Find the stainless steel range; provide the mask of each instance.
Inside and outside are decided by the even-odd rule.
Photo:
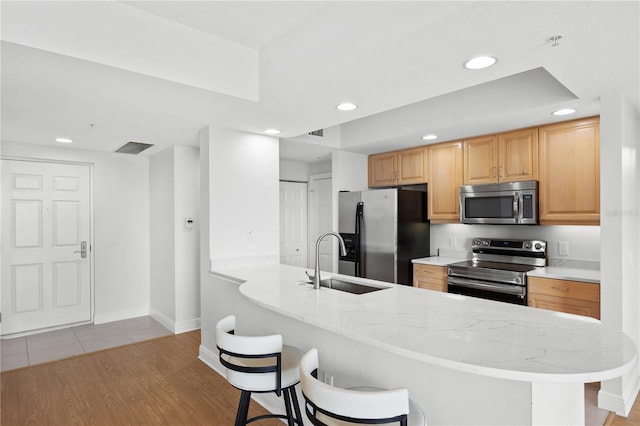
[[[547,263],[547,245],[545,241],[531,240],[495,239],[475,238],[472,243],[473,256],[471,260],[450,264],[448,268],[448,292],[523,305],[527,305],[527,284],[526,273],[538,267],[544,267]]]

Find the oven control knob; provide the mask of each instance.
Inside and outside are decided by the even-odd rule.
[[[527,249],[531,249],[532,245],[532,244],[528,242],[524,244],[524,248]]]
[[[542,246],[540,243],[536,243],[535,245],[535,249],[538,250],[539,250],[543,247]]]
[[[481,241],[476,239],[476,240],[473,241],[473,245],[480,245],[481,243]]]
[[[483,240],[482,243],[482,245],[487,246],[489,245],[489,241],[487,240]]]

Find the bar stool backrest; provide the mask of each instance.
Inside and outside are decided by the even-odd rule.
[[[227,369],[227,380],[234,386],[242,390],[257,391],[262,392],[275,391],[279,397],[281,393],[281,382],[282,362],[281,355],[283,344],[282,335],[256,336],[235,336],[236,319],[234,315],[229,315],[218,322],[216,326],[216,342],[220,356],[220,361]]]
[[[409,397],[408,390],[403,388],[382,391],[366,392],[337,388],[324,383],[317,379],[318,360],[318,351],[314,347],[304,355],[301,362],[300,371],[301,386],[305,401],[305,410],[310,421],[315,425],[323,425],[340,423],[344,422],[358,424],[395,424],[406,425],[409,411]]]

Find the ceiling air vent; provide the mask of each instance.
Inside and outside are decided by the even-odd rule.
[[[119,153],[132,154],[136,155],[145,150],[155,145],[151,144],[130,141],[119,148],[115,152]]]
[[[323,129],[319,129],[308,133],[310,135],[314,136],[323,137]]]

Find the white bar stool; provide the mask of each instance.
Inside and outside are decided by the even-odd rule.
[[[216,326],[216,342],[219,352],[220,363],[227,368],[226,376],[229,383],[242,391],[235,422],[235,426],[242,426],[257,420],[274,417],[287,419],[288,425],[292,426],[296,423],[302,426],[302,418],[294,386],[300,381],[299,374],[300,361],[303,353],[297,348],[283,344],[281,335],[259,336],[238,336],[234,334],[236,322],[235,316],[231,315],[220,320]],[[247,419],[251,392],[274,392],[279,396],[283,395],[286,415],[276,414],[263,415]],[[295,412],[295,418],[292,412],[292,405]]]
[[[300,367],[300,377],[302,390],[305,401],[305,411],[309,420],[316,426],[337,426],[359,424],[374,424],[378,425],[397,424],[402,426],[415,425],[425,426],[426,422],[424,414],[417,404],[409,399],[408,390],[403,388],[390,390],[368,387],[345,389],[334,387],[317,380],[318,358],[317,349],[313,348],[303,356]]]

